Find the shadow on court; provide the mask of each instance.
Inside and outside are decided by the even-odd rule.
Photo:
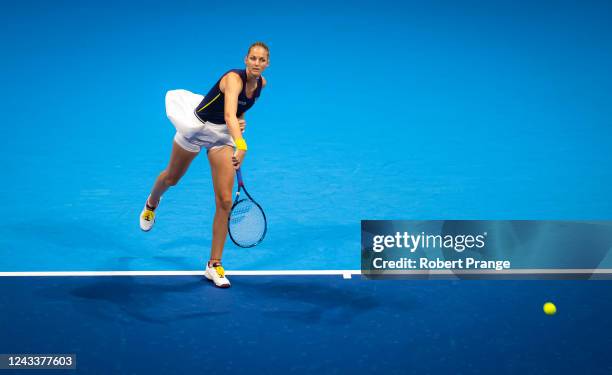
[[[202,277],[196,276],[183,278],[180,283],[158,283],[158,278],[148,277],[129,277],[103,277],[94,282],[71,289],[68,295],[75,305],[85,313],[100,319],[134,319],[144,322],[160,324],[166,324],[170,321],[228,314],[230,309],[246,311],[250,314],[258,314],[276,320],[292,320],[300,322],[332,324],[337,323],[348,323],[362,314],[391,304],[402,311],[412,310],[412,304],[406,300],[388,301],[384,304],[370,291],[353,288],[344,288],[334,285],[289,279],[283,282],[262,281],[252,278],[237,277],[233,288],[226,291],[218,290]],[[68,296],[54,289],[45,289],[37,293],[48,298],[58,298],[63,299]]]
[[[70,295],[79,300],[79,307],[101,319],[115,319],[120,318],[126,320],[134,319],[144,322],[159,324],[166,324],[170,321],[208,317],[213,317],[229,313],[226,311],[207,310],[205,306],[198,306],[192,305],[185,307],[177,308],[176,304],[172,302],[175,298],[191,294],[202,288],[202,280],[198,278],[191,281],[178,284],[157,284],[153,282],[141,283],[131,276],[122,278],[110,278],[88,285],[75,288],[70,291]],[[101,309],[90,309],[91,304],[82,303],[84,299],[93,302],[93,306],[102,307]]]
[[[612,307],[606,283],[516,282],[370,281],[359,278],[345,280],[338,276],[283,276],[269,277],[233,276],[230,290],[217,289],[200,276],[127,277],[5,277],[0,279],[0,304],[2,308],[0,353],[76,353],[78,373],[177,373],[201,372],[212,359],[218,371],[225,373],[394,373],[455,373],[458,365],[483,369],[483,373],[529,373],[546,368],[551,374],[596,365],[606,374],[610,339],[601,332],[610,332],[612,325],[603,313]],[[556,294],[560,313],[548,318],[541,311],[541,301]],[[581,342],[583,350],[575,352],[576,342]],[[500,349],[508,359],[500,363]]]
[[[284,320],[284,319],[307,323],[348,323],[360,315],[380,308],[383,302],[368,290],[361,290],[357,288],[342,288],[338,285],[306,282],[300,278],[293,280],[289,278],[281,283],[268,281],[258,281],[254,279],[240,280],[240,287],[245,293],[262,302],[258,307],[258,312],[268,316],[272,319]],[[397,307],[406,310],[410,310],[412,306],[408,301],[398,301]]]

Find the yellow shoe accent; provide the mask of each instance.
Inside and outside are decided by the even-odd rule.
[[[219,276],[222,278],[225,277],[225,272],[223,267],[219,265],[219,266],[214,267],[214,268]]]
[[[148,221],[153,221],[155,216],[155,214],[153,211],[149,210],[144,210],[143,214],[142,215],[142,219]]]

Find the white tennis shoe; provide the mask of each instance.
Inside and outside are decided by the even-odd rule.
[[[222,263],[215,262],[212,267],[209,267],[209,263],[207,261],[206,265],[206,269],[204,274],[207,279],[212,281],[217,287],[222,288],[229,288],[231,285],[229,281],[225,276],[225,271],[221,264]]]
[[[140,226],[141,230],[147,232],[151,230],[155,222],[155,211],[157,207],[151,210],[148,206],[148,197],[145,204],[145,205],[140,215]],[[159,207],[159,202],[158,205]]]

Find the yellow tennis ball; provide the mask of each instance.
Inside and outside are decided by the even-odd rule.
[[[557,310],[556,306],[551,302],[546,302],[543,306],[543,310],[545,314],[550,316],[556,314]]]

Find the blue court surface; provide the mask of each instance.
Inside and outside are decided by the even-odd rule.
[[[24,1],[3,4],[0,14],[1,80],[0,172],[0,353],[76,353],[78,373],[125,374],[213,372],[230,373],[312,373],[611,374],[609,349],[612,345],[610,281],[371,281],[360,278],[360,220],[493,220],[612,220],[612,146],[612,4],[608,1],[392,1],[256,2],[146,1]],[[243,67],[247,46],[260,39],[270,45],[270,66],[263,74],[269,82],[255,106],[246,114],[249,151],[242,169],[247,188],[267,212],[268,237],[254,249],[241,249],[228,242],[222,259],[233,285],[229,290],[216,289],[199,275],[209,255],[215,202],[207,157],[200,154],[182,180],[164,195],[153,231],[144,234],[138,227],[139,213],[158,173],[168,163],[174,131],[164,112],[164,94],[180,88],[204,94],[225,70]],[[560,311],[554,316],[543,315],[542,304],[553,300]],[[56,272],[84,272],[72,277]],[[90,272],[117,272],[113,277]],[[295,275],[272,275],[275,270]]]
[[[549,374],[570,373],[609,374],[612,368],[609,358],[612,301],[609,297],[609,283],[586,284],[566,281],[516,282],[367,281],[356,278],[346,280],[336,276],[233,277],[234,284],[230,290],[214,289],[198,276],[174,276],[170,277],[68,277],[4,278],[0,287],[3,309],[1,349],[3,353],[27,351],[76,353],[79,373],[202,373],[212,368],[219,373],[410,373],[425,374],[454,373]],[[541,301],[555,297],[560,308],[558,315],[549,317],[541,312]]]

